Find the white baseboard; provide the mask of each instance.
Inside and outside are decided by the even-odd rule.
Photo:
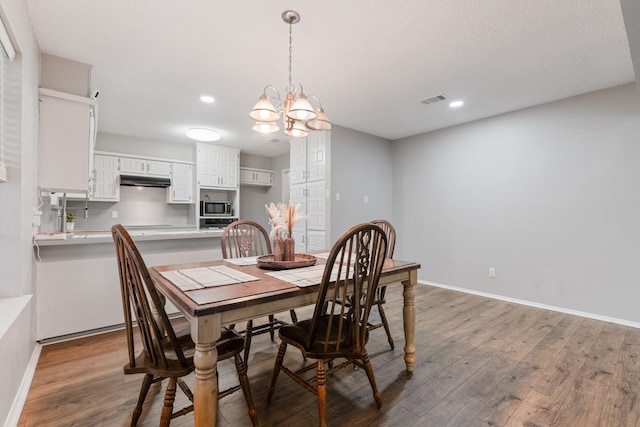
[[[434,282],[419,280],[418,283],[461,292],[499,300],[558,312],[612,323],[640,329],[640,322],[635,322],[627,320],[570,309],[566,308],[538,303],[519,299],[462,288],[447,285]]]
[[[12,405],[7,418],[3,427],[14,427],[18,424],[33,378],[40,355],[42,347],[42,344],[36,344],[20,386]]]

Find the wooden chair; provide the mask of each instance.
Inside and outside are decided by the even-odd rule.
[[[272,379],[268,390],[267,401],[271,400],[280,370],[284,372],[304,388],[317,395],[320,426],[326,426],[325,412],[326,406],[326,384],[327,376],[351,364],[361,368],[366,372],[378,408],[382,408],[382,399],[376,385],[373,369],[365,347],[368,337],[367,321],[375,297],[387,247],[387,239],[382,229],[374,224],[368,223],[354,226],[340,237],[331,250],[327,260],[319,290],[313,318],[281,327],[279,333],[281,343],[275,363]],[[283,365],[286,348],[290,344],[298,348],[306,358],[316,359],[315,363],[294,372]],[[338,299],[344,301],[348,295],[353,295],[351,307],[338,303]],[[315,375],[305,379],[302,374],[315,369]],[[345,358],[343,363],[335,366],[334,359]],[[327,306],[331,307],[331,312],[324,312]],[[333,303],[325,305],[325,301]]]
[[[272,254],[272,248],[268,233],[261,225],[255,222],[247,220],[238,220],[228,225],[223,231],[221,239],[221,246],[223,259],[248,257]],[[246,330],[243,332],[245,337],[245,345],[244,356],[245,366],[248,367],[248,359],[253,335],[258,335],[269,331],[272,341],[275,339],[275,330],[286,323],[276,318],[272,313],[268,318],[268,323],[258,326],[254,326],[253,320],[247,321]],[[297,322],[297,317],[294,310],[290,310],[290,315],[293,323]],[[232,329],[236,325],[231,325]]]
[[[171,419],[193,411],[193,404],[174,412],[173,407],[177,384],[192,402],[193,394],[182,378],[194,371],[193,353],[195,345],[191,339],[188,330],[183,333],[176,333],[164,309],[164,298],[156,289],[145,264],[134,242],[124,227],[118,224],[111,228],[116,250],[128,348],[129,363],[124,366],[124,374],[145,374],[137,403],[132,415],[131,426],[136,426],[142,412],[142,406],[151,385],[165,378],[169,379],[166,391],[161,415],[160,426],[169,426]],[[244,339],[233,331],[223,330],[221,338],[216,344],[219,360],[234,358],[236,368],[240,384],[220,393],[220,398],[242,388],[247,403],[249,415],[254,426],[259,426],[243,361],[240,355],[244,346]],[[134,312],[143,349],[138,352],[136,348],[132,312]]]
[[[373,305],[377,307],[380,317],[380,323],[368,323],[368,329],[369,331],[383,327],[385,329],[391,349],[394,349],[394,344],[390,329],[383,307],[386,301],[385,298],[386,286],[379,288],[376,293],[376,297],[373,302]],[[396,236],[395,230],[392,224],[385,220],[375,220],[370,222],[380,227],[384,232],[387,238],[387,245],[386,258],[393,258]]]

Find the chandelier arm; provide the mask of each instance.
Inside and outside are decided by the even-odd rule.
[[[317,96],[313,95],[307,95],[307,99],[310,101],[312,99],[313,99],[317,102],[318,106],[317,108],[322,108],[322,105],[320,100]]]

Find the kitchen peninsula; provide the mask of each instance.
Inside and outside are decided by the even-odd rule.
[[[110,231],[68,233],[65,240],[33,240],[37,263],[36,337],[39,341],[61,338],[75,334],[84,334],[109,328],[119,327],[123,322],[122,306],[114,246]],[[221,259],[220,242],[221,229],[199,230],[192,228],[157,228],[133,228],[131,233],[147,265],[169,264],[179,262],[207,261]],[[168,312],[175,312],[174,307],[168,307]]]

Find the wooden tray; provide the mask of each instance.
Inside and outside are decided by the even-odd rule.
[[[304,267],[311,266],[315,265],[317,259],[315,256],[304,254],[295,254],[295,261],[274,261],[273,255],[267,255],[261,256],[257,258],[257,263],[258,267],[266,269],[276,270],[280,270]]]

